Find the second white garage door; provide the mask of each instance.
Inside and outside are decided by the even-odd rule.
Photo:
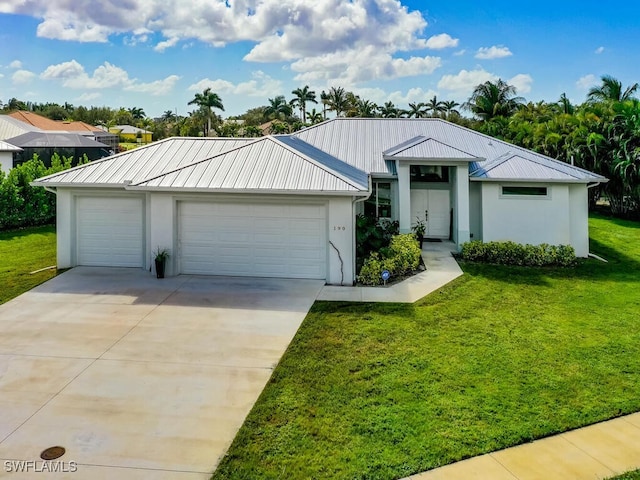
[[[179,249],[181,273],[194,274],[326,279],[326,206],[322,204],[304,205],[288,205],[280,204],[179,202]]]

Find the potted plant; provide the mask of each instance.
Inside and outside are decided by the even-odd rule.
[[[169,257],[169,253],[167,249],[162,249],[158,246],[154,254],[155,256],[154,261],[155,259],[155,265],[157,278],[164,278],[166,261]]]
[[[416,224],[411,228],[416,236],[416,237],[419,242],[420,248],[422,249],[424,237],[424,235],[426,231],[426,223],[423,221],[418,217],[417,216],[417,220]]]

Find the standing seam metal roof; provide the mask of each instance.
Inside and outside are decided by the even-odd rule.
[[[349,166],[341,166],[342,162],[323,153],[316,158],[308,156],[287,144],[288,138],[267,136],[258,139],[246,145],[242,145],[214,156],[134,184],[131,187],[190,190],[258,190],[292,192],[368,192],[368,175]],[[342,168],[342,172],[333,169],[333,165]]]

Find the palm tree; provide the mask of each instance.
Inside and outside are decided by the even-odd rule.
[[[174,112],[170,110],[166,110],[163,114],[161,118],[162,120],[163,121],[167,123],[172,121],[176,119],[176,116]]]
[[[319,112],[314,108],[309,113],[307,117],[310,123],[313,125],[320,123],[324,120],[323,113]]]
[[[143,109],[144,108],[133,107],[128,109],[128,111],[131,115],[134,120],[140,120],[146,117],[146,115]]]
[[[357,98],[355,108],[357,116],[361,118],[372,118],[376,116],[376,111],[378,110],[378,106],[374,103],[370,101],[365,99]]]
[[[457,102],[456,102],[452,100],[450,101],[446,101],[442,102],[443,104],[444,111],[447,118],[452,115],[456,115],[459,116],[460,114],[459,110],[455,108],[461,105]]]
[[[292,115],[292,108],[283,95],[279,95],[272,99],[268,99],[270,104],[265,110],[265,115],[272,115],[276,119],[280,119],[281,115],[285,118]]]
[[[328,91],[326,101],[327,99],[328,110],[335,112],[338,117],[345,113],[349,107],[349,102],[347,98],[347,94],[343,87],[331,87]]]
[[[326,120],[326,114],[329,101],[329,98],[327,93],[323,90],[320,95],[321,101],[323,105],[323,110],[322,115],[323,113],[323,119]]]
[[[304,87],[293,90],[292,93],[295,97],[291,102],[292,105],[296,105],[299,107],[301,114],[302,122],[305,123],[307,118],[306,113],[306,103],[311,102],[317,104],[316,95],[315,91],[310,90],[309,86],[305,85]]]
[[[558,99],[557,105],[559,106],[561,113],[571,115],[575,112],[575,108],[567,97],[565,93],[562,93],[559,100]]]
[[[426,115],[425,104],[421,102],[419,103],[409,103],[408,117],[411,118],[422,118]]]
[[[395,106],[393,102],[388,101],[382,106],[378,107],[379,113],[384,118],[398,118],[400,115],[400,110]]]
[[[201,93],[196,93],[194,99],[187,103],[190,105],[195,104],[203,110],[205,114],[207,123],[206,124],[206,129],[205,136],[209,136],[211,129],[211,122],[213,114],[212,108],[216,108],[222,111],[224,111],[223,103],[220,97],[217,93],[211,91],[211,88],[207,88]]]
[[[469,99],[462,107],[469,110],[482,120],[486,121],[498,116],[509,117],[515,112],[524,99],[516,96],[516,88],[500,79],[496,82],[488,81],[477,86]]]
[[[613,77],[608,75],[601,76],[602,85],[590,89],[587,96],[587,101],[592,102],[621,102],[632,99],[634,93],[639,89],[639,84],[636,83],[628,87],[623,91],[621,82]]]
[[[445,111],[444,103],[437,100],[437,96],[434,95],[432,99],[425,104],[426,112],[430,112],[432,117],[437,116]]]

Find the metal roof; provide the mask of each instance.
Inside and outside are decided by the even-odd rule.
[[[0,115],[0,140],[4,140],[18,136],[28,132],[35,131],[42,131],[38,128],[30,125],[7,115]]]
[[[409,140],[382,153],[385,159],[412,159],[423,158],[446,159],[471,159],[482,160],[477,157],[461,150],[457,148],[434,139],[423,136],[419,136]]]
[[[36,131],[32,131],[6,140],[17,146],[24,148],[55,147],[53,148],[109,148],[104,144],[87,138],[83,135],[68,133]]]
[[[16,146],[11,144],[4,141],[0,141],[0,151],[5,152],[17,152],[22,151],[22,148]]]
[[[340,161],[322,152],[316,157],[307,156],[287,143],[293,143],[305,148],[300,141],[292,141],[287,137],[277,137],[267,136],[215,156],[138,183],[134,183],[130,188],[157,189],[197,191],[209,190],[224,191],[263,191],[289,193],[347,193],[368,192],[368,175],[351,167],[343,168]]]
[[[475,164],[476,168],[470,174],[471,179],[476,180],[516,180],[539,181],[573,181],[580,182],[585,180],[585,171],[567,164],[559,162],[551,164],[539,162],[534,159],[527,159],[520,155],[514,154],[506,154],[490,162],[484,162]],[[600,177],[600,181],[605,181],[604,177]],[[597,175],[589,174],[593,177],[598,177]]]
[[[128,125],[117,125],[109,128],[109,131],[115,130],[122,134],[135,134],[140,133],[144,134],[151,133],[151,132],[134,126]]]
[[[565,163],[443,120],[434,118],[424,119],[384,119],[336,118],[296,132],[294,136],[366,172],[383,175],[396,174],[395,161],[385,159],[384,152],[421,136],[426,137],[468,153],[472,156],[490,161],[507,154],[516,155],[522,160],[534,162],[565,173],[567,181],[576,181],[576,174],[582,182],[605,181],[603,177]],[[527,180],[526,172],[514,167],[512,180]],[[480,167],[481,162],[471,162],[471,171]]]
[[[105,158],[39,179],[33,184],[46,185],[69,185],[90,186],[95,184],[104,185],[121,185],[127,183],[137,183],[162,174],[213,156],[217,154],[255,141],[255,139],[236,138],[232,139],[220,138],[195,138],[173,137]]]

